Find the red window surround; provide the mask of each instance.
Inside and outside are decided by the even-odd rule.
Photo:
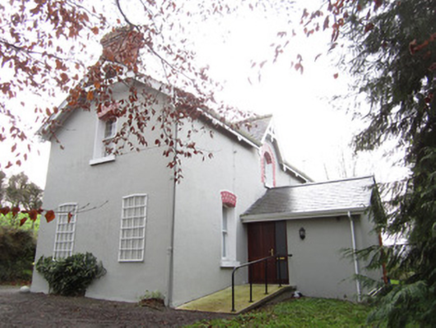
[[[221,197],[223,205],[230,207],[235,207],[237,198],[234,194],[228,191],[221,191]]]
[[[262,183],[265,183],[265,162],[272,165],[272,171],[273,187],[277,186],[276,185],[276,163],[274,155],[273,157],[273,152],[271,148],[267,145],[265,143],[262,147],[261,152],[261,162],[260,160],[261,168],[261,179]]]

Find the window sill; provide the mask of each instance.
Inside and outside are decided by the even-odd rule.
[[[101,164],[103,163],[115,161],[116,158],[115,155],[108,155],[110,156],[103,157],[101,158],[91,159],[89,163],[91,166]]]
[[[220,263],[221,268],[233,268],[240,265],[240,262],[235,260],[221,260],[221,265]]]

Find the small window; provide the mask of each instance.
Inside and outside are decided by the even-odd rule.
[[[273,165],[271,157],[269,153],[265,153],[264,156],[264,177],[265,185],[269,187],[272,187],[273,185]]]
[[[73,253],[75,234],[75,228],[77,213],[77,204],[64,204],[59,206],[54,246],[54,254],[53,256],[55,259],[64,258],[72,255]]]
[[[263,152],[262,159],[262,181],[266,187],[275,187],[276,183],[275,175],[274,160],[271,154],[271,150],[267,150]]]
[[[147,196],[143,194],[141,195],[135,195],[124,197],[122,203],[122,210],[120,234],[119,257],[119,262],[138,262],[144,260],[145,236],[146,218]]]
[[[105,127],[104,140],[106,140],[113,139],[116,133],[116,120],[115,118],[111,118],[105,122]]]
[[[115,145],[112,141],[116,134],[117,130],[117,122],[116,118],[111,118],[106,121],[105,120],[104,130],[104,134],[102,142],[102,157],[106,157],[111,155],[113,153]]]
[[[221,225],[221,267],[226,267],[231,268],[240,264],[236,260],[236,239],[237,235],[236,230],[237,230],[236,223],[236,214],[235,209],[237,198],[234,194],[228,191],[221,191],[222,210]]]
[[[107,115],[102,118],[98,118],[97,122],[93,159],[91,159],[90,164],[93,165],[106,162],[115,160],[114,151],[115,145],[113,140],[117,133],[117,121],[116,117]]]

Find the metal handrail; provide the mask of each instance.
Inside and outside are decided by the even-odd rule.
[[[284,257],[280,255],[273,255],[264,258],[249,262],[240,265],[234,268],[232,272],[232,312],[235,312],[235,297],[234,286],[235,288],[234,281],[234,275],[237,270],[243,267],[250,266],[254,264],[259,263],[264,261],[265,263],[265,294],[268,294],[268,287],[267,283],[268,279],[267,275],[268,261],[272,258],[276,258],[278,264],[281,260],[282,262],[281,257]],[[252,287],[251,270],[251,266],[250,268],[250,274],[249,278],[250,282],[250,302],[253,302],[252,297]],[[279,278],[279,282],[281,288],[281,272],[280,265],[278,270]],[[291,256],[293,255],[289,255],[287,256]]]

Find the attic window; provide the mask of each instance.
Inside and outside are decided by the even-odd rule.
[[[273,163],[271,155],[269,153],[265,153],[264,156],[264,182],[267,187],[273,187],[274,185],[274,174]]]
[[[115,112],[118,108],[118,103],[113,103],[107,106],[102,105],[100,111],[97,112],[97,119],[96,134],[94,144],[94,148],[93,159],[91,159],[90,164],[94,165],[111,161],[115,161],[115,155],[113,155],[113,151],[115,147],[113,140],[117,133],[117,120]]]
[[[276,181],[275,162],[272,150],[271,149],[268,145],[264,145],[264,147],[262,147],[261,157],[262,175],[262,181],[266,187],[270,188],[276,186]]]
[[[116,134],[116,122],[117,122],[116,118],[111,118],[107,120],[106,119],[104,130],[105,128],[104,135],[104,140],[109,140],[113,139]]]

